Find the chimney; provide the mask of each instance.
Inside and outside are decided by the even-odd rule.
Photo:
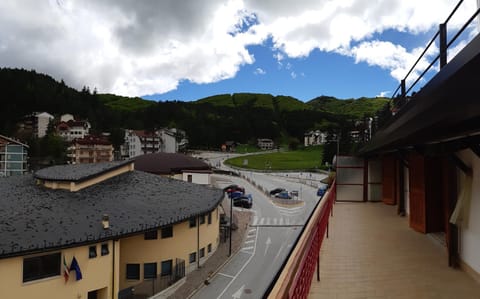
[[[109,229],[109,218],[108,214],[104,214],[102,218],[102,225],[104,229]]]

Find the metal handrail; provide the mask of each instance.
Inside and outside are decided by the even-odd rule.
[[[453,37],[446,45],[446,49],[440,49],[440,53],[436,56],[426,69],[422,72],[408,89],[407,88],[403,95],[403,90],[401,96],[405,97],[412,89],[423,77],[439,59],[443,53],[442,51],[446,51],[456,40],[465,30],[480,13],[480,8],[479,8]],[[402,89],[402,85],[407,79],[423,57],[427,51],[438,37],[440,34],[440,30],[437,30],[433,37],[418,58],[414,64],[407,73],[392,95],[391,99],[394,99],[397,95],[398,91]],[[446,26],[463,2],[463,0],[460,0],[447,18],[443,24]]]

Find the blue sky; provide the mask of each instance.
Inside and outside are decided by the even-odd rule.
[[[19,1],[0,1],[0,67],[32,69],[44,73],[77,89],[87,86],[100,92],[128,96],[141,96],[149,99],[190,101],[221,93],[251,92],[293,96],[305,102],[322,95],[344,98],[374,97],[382,94],[390,97],[434,33],[456,5],[456,1],[446,0],[354,0],[342,1],[320,0],[186,0],[139,1],[55,0],[44,1],[23,0]],[[449,31],[461,27],[477,8],[477,0],[465,0],[448,25]],[[413,73],[417,74],[425,68],[436,50],[435,46]],[[468,29],[467,39],[477,32],[478,27]]]
[[[305,102],[323,95],[344,99],[379,96],[383,92],[389,98],[400,83],[389,74],[389,70],[362,62],[355,63],[354,58],[332,52],[312,51],[308,57],[296,58],[285,58],[278,62],[275,58],[271,38],[262,45],[251,46],[247,48],[255,58],[254,64],[242,66],[234,78],[207,84],[197,84],[186,81],[181,81],[176,90],[161,94],[146,95],[142,98],[160,101],[172,100],[191,101],[217,94],[239,93],[243,92],[262,93],[291,96]],[[389,30],[381,34],[372,35],[371,39],[387,40],[402,45],[410,50],[416,47],[423,47],[433,36],[433,30],[420,34],[415,35],[403,32]],[[260,67],[262,73],[257,72]]]

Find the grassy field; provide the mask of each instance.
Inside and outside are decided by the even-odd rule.
[[[241,153],[243,154],[248,153],[252,153],[262,151],[258,147],[254,145],[244,144],[240,144],[235,148],[235,152],[237,153]]]
[[[228,165],[249,169],[266,170],[296,170],[317,169],[321,167],[323,148],[322,146],[317,146],[315,147],[310,147],[305,149],[294,151],[289,151],[263,154],[247,155],[226,160],[225,163]]]

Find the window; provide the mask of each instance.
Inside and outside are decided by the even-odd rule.
[[[199,258],[203,258],[205,255],[205,248],[201,248],[199,252]]]
[[[199,215],[199,222],[200,224],[204,224],[205,222],[205,215],[201,215],[200,217]]]
[[[151,240],[158,239],[158,231],[156,230],[150,230],[152,231],[148,231],[144,233],[144,239],[147,240]]]
[[[189,220],[189,226],[190,228],[195,227],[196,227],[196,217],[191,217]]]
[[[23,261],[23,282],[27,282],[54,276],[60,275],[61,267],[61,253],[52,254],[26,258]]]
[[[97,257],[96,246],[96,245],[94,246],[90,246],[89,249],[89,258],[93,258]]]
[[[192,182],[192,175],[188,174],[190,175],[187,175],[187,180],[188,182]]]
[[[158,277],[157,276],[157,263],[145,263],[144,266],[144,279],[149,279]]]
[[[163,227],[161,230],[161,238],[168,238],[173,237],[173,226],[166,226],[168,227]]]
[[[127,279],[138,280],[140,279],[140,265],[138,264],[127,264],[126,277]]]
[[[194,253],[190,253],[189,258],[189,263],[194,263],[196,260],[196,252],[192,252]]]
[[[211,224],[212,222],[212,215],[210,211],[208,214],[208,224]]]
[[[173,274],[172,273],[172,260],[168,260],[166,261],[162,261],[161,264],[161,276],[165,276]]]
[[[212,250],[212,244],[210,244],[212,243],[208,244],[207,248],[207,252],[210,253]]]
[[[108,244],[102,244],[101,247],[101,254],[102,256],[110,254],[109,253],[109,248]]]

